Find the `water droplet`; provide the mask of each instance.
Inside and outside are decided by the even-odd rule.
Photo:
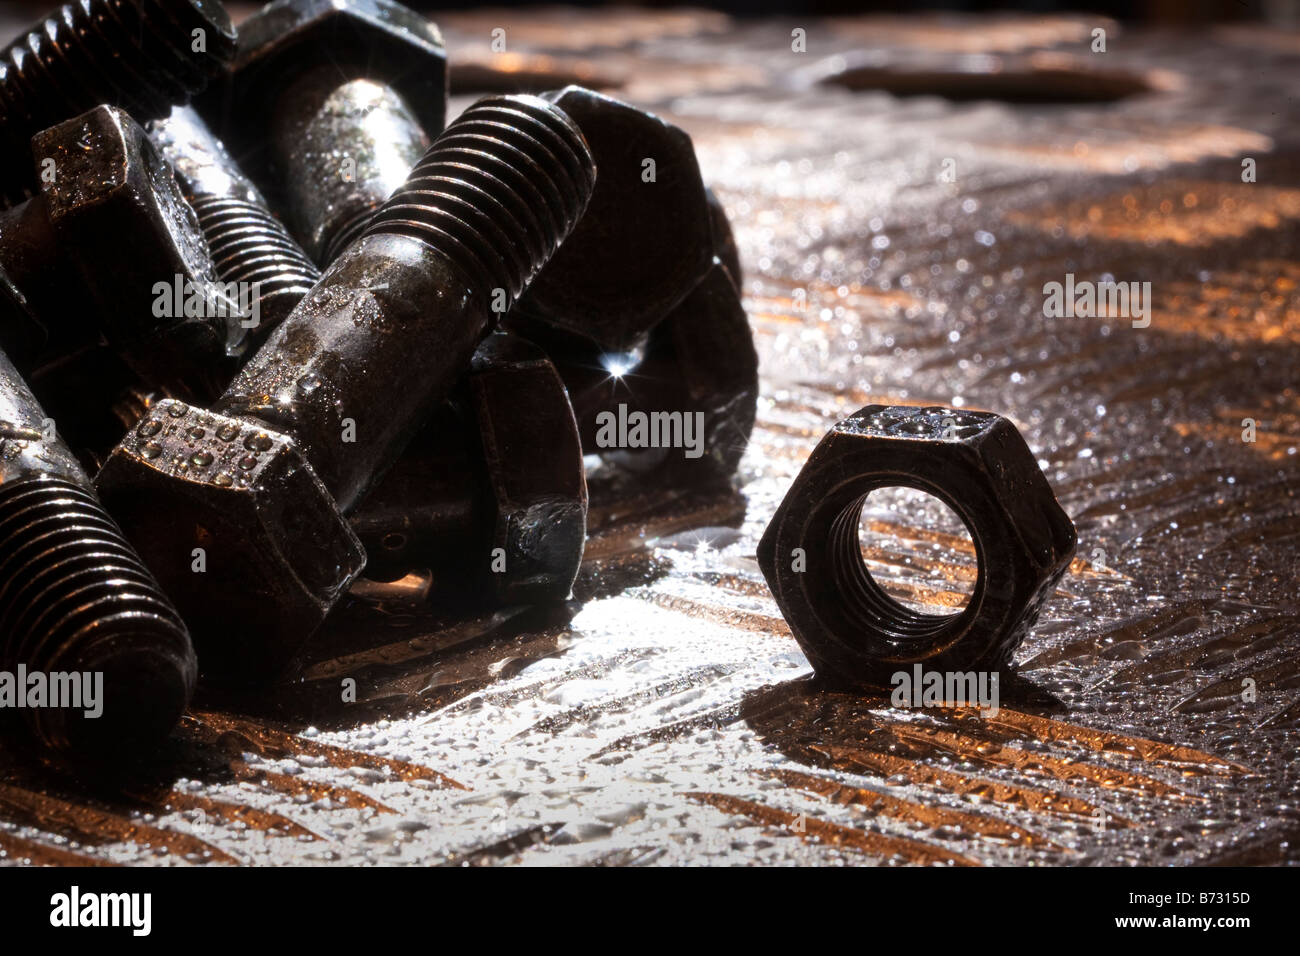
[[[272,445],[271,439],[264,432],[251,435],[245,439],[244,446],[251,451],[265,451],[270,449]]]
[[[230,487],[233,483],[233,479],[227,473],[220,473],[214,477],[213,482],[217,487]]]
[[[149,442],[144,445],[141,454],[145,459],[150,460],[157,458],[162,453],[162,446],[155,442]]]
[[[242,470],[249,470],[256,466],[258,459],[253,455],[245,455],[238,463],[238,467]]]
[[[205,451],[194,454],[190,459],[193,464],[197,466],[206,466],[211,464],[213,460],[213,455]]]
[[[181,418],[186,414],[186,410],[185,406],[179,403],[168,405],[167,414],[174,418]]]
[[[236,425],[227,423],[222,425],[217,431],[217,437],[224,441],[231,441],[238,436],[240,429]]]
[[[196,426],[190,429],[189,434],[190,438],[197,440],[205,437],[206,433],[205,429],[201,427]]]
[[[157,435],[162,429],[162,423],[156,420],[151,419],[142,423],[139,429],[139,433],[146,437],[151,437]]]

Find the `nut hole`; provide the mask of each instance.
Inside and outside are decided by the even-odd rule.
[[[902,487],[877,490],[864,502],[858,528],[860,553],[870,575],[873,564],[878,570],[878,583],[887,596],[907,608],[919,613],[945,618],[957,615],[967,606],[974,591],[976,577],[970,566],[975,547],[966,526],[955,512],[939,498],[917,489]],[[901,547],[882,547],[890,538],[901,543]]]
[[[830,564],[850,622],[865,631],[881,632],[898,641],[932,639],[963,615],[978,587],[980,571],[970,576],[962,552],[978,554],[969,528],[943,499],[914,488],[892,487],[876,489],[857,498],[834,519],[828,544]],[[890,534],[906,542],[905,549],[880,547]],[[865,508],[871,495],[873,508]],[[874,566],[882,580],[872,575]]]

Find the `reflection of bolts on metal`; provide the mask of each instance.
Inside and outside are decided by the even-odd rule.
[[[44,412],[6,357],[0,352],[0,668],[12,673],[22,664],[29,673],[102,674],[102,714],[90,719],[77,707],[41,707],[22,710],[27,725],[42,744],[75,760],[95,761],[126,757],[154,748],[171,731],[188,702],[197,675],[194,652],[181,619],[94,494],[90,480],[62,441],[48,434]]]
[[[478,344],[497,324],[488,302],[499,288],[515,299],[561,242],[584,210],[596,173],[581,133],[558,107],[532,96],[485,98],[466,111],[434,144],[359,239],[347,248],[232,382],[209,412],[178,402],[161,402],[111,454],[98,478],[101,491],[191,624],[207,676],[244,681],[275,676],[361,571],[365,555],[344,517],[408,443],[414,431],[462,377]],[[207,551],[207,573],[195,576],[179,558],[195,546],[195,534]],[[346,419],[356,441],[342,441]]]

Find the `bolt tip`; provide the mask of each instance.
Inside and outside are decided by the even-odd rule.
[[[509,301],[516,299],[581,218],[594,186],[596,170],[590,150],[579,129],[559,107],[533,95],[484,97],[459,116],[431,146],[404,184],[377,213],[364,234],[404,234],[427,242],[455,261],[480,290],[489,294],[501,289]]]
[[[13,673],[21,663],[29,675],[44,674],[46,699],[24,713],[31,728],[45,745],[75,760],[95,760],[100,753],[118,755],[150,749],[163,739],[180,716],[194,687],[197,669],[192,643],[181,619],[91,491],[75,482],[43,475],[0,484],[0,668]]]
[[[143,756],[157,749],[180,719],[192,693],[196,677],[196,662],[187,638],[183,647],[160,642],[158,630],[147,627],[127,628],[103,642],[103,660],[82,654],[71,664],[81,675],[92,675],[89,696],[84,689],[80,707],[47,708],[33,712],[32,723],[36,736],[47,746],[78,763],[91,763]]]

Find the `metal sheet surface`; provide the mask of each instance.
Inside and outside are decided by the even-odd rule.
[[[9,756],[0,783],[0,853],[8,862],[426,864],[1272,864],[1300,860],[1298,791],[1300,447],[1300,165],[1295,90],[1300,88],[1300,33],[1242,26],[1175,33],[1124,29],[1096,17],[729,22],[715,14],[491,12],[443,16],[461,105],[479,89],[544,89],[584,77],[684,125],[735,226],[763,375],[758,424],[734,490],[677,492],[592,475],[592,538],[571,615],[518,611],[472,621],[441,621],[401,594],[356,595],[315,643],[297,681],[255,701],[195,709],[146,781],[91,790]],[[1004,688],[996,719],[965,710],[911,710],[818,688],[756,568],[755,542],[805,457],[833,421],[870,402],[933,403],[994,410],[1016,421],[1080,533],[1079,555],[1017,658],[1020,680]],[[959,606],[976,573],[971,545],[938,508],[884,493],[868,501],[863,553],[873,574],[921,604]],[[1044,317],[1044,284],[1066,277],[1151,282],[1151,321]],[[492,54],[490,30],[505,27],[508,54]],[[1095,26],[1108,30],[1108,52],[1090,52]],[[793,29],[807,30],[807,53],[791,51]],[[356,680],[358,703],[341,702],[347,678]],[[1256,182],[1242,181],[1244,158],[1255,160]]]

